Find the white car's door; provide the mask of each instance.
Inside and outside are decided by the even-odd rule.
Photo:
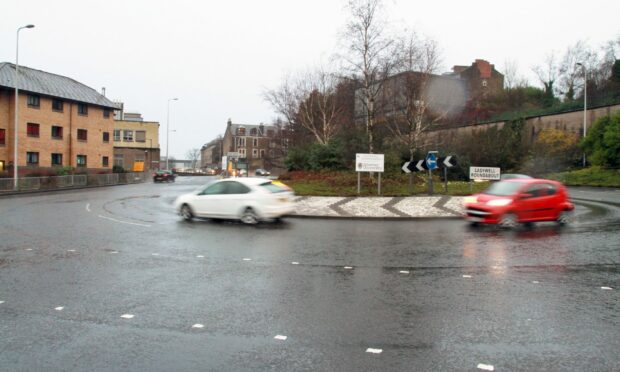
[[[226,196],[226,182],[222,181],[223,182],[216,182],[208,186],[201,192],[196,195],[194,202],[194,211],[198,217],[221,217],[223,212],[222,201]]]
[[[249,199],[251,190],[248,186],[236,181],[226,181],[226,194],[223,198],[223,202],[221,203],[222,211],[228,218],[238,218],[242,209],[247,206],[251,205]]]

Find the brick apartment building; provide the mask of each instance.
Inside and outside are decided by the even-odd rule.
[[[70,78],[26,67],[20,65],[19,76],[18,168],[19,175],[36,174],[53,174],[56,168],[69,166],[88,173],[112,172],[113,149],[112,134],[114,126],[114,117],[113,112],[117,105],[95,90]],[[15,93],[15,64],[5,62],[0,64],[0,174],[11,177],[13,172],[15,128],[14,121]]]
[[[212,169],[217,169],[221,168],[221,162],[223,138],[219,137],[203,145],[200,151],[201,153],[201,158],[200,167],[203,169],[211,168]]]
[[[250,174],[260,168],[269,170],[277,173],[283,166],[283,154],[285,149],[282,140],[281,131],[276,125],[269,125],[233,124],[229,118],[227,125],[222,144],[222,155],[226,155],[230,152],[239,153],[239,160],[243,162],[247,162]]]
[[[115,112],[114,130],[113,134],[114,152],[114,156],[113,165],[121,167],[125,170],[130,171],[149,171],[159,169],[160,167],[159,123],[152,121],[144,121],[140,113],[126,112],[121,108]]]

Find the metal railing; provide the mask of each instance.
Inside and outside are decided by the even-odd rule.
[[[148,179],[149,173],[111,173],[109,174],[91,174],[39,177],[24,177],[18,179],[17,189],[16,190],[13,178],[0,178],[0,193],[7,192],[35,191],[54,190],[92,186],[101,186],[139,183],[144,182]]]

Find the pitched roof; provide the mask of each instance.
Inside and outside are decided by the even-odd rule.
[[[19,76],[20,80],[19,89],[24,91],[86,103],[116,109],[120,108],[120,104],[110,100],[93,89],[68,77],[54,74],[39,70],[33,69],[20,65],[19,70]],[[15,65],[7,62],[0,62],[0,87],[15,88]]]

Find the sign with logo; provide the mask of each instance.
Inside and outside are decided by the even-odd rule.
[[[477,167],[473,166],[469,168],[469,176],[470,180],[500,180],[500,168],[496,167]]]
[[[133,165],[133,172],[143,172],[144,170],[144,161],[135,161]]]
[[[228,158],[234,159],[238,159],[240,157],[240,153],[238,152],[228,152],[227,155]]]
[[[357,153],[356,156],[356,172],[384,172],[384,154],[361,154]]]

